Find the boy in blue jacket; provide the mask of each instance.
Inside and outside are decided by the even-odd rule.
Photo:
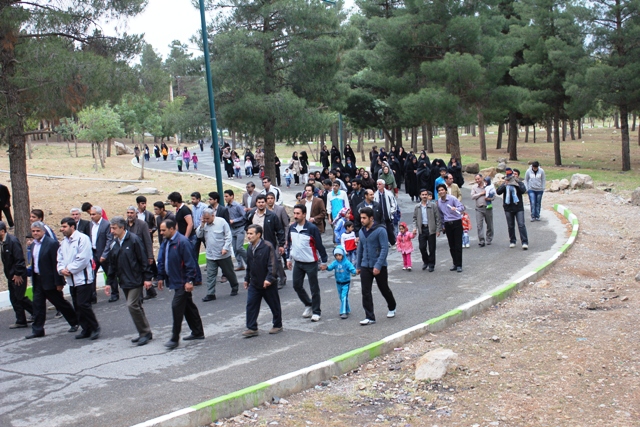
[[[335,259],[326,269],[330,271],[335,270],[335,276],[338,293],[341,302],[340,313],[341,319],[347,319],[350,312],[350,308],[348,299],[348,295],[350,288],[351,275],[356,275],[356,270],[352,263],[346,258],[346,251],[342,246],[338,245],[333,252]]]

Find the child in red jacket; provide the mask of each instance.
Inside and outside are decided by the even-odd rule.
[[[415,236],[415,234],[411,233],[408,229],[407,225],[404,221],[399,224],[399,232],[396,239],[397,250],[402,254],[403,260],[403,270],[412,271],[412,265],[411,254],[413,251],[413,247],[412,240]]]
[[[472,227],[470,218],[469,214],[465,211],[462,216],[463,238],[463,243],[462,247],[465,248],[469,248],[470,246],[469,231],[470,231]]]

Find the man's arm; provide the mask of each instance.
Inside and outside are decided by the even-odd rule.
[[[377,235],[378,241],[380,245],[380,252],[375,264],[374,267],[379,270],[382,268],[382,264],[387,258],[389,244],[388,239],[386,232],[379,232],[378,230]],[[380,230],[380,228],[377,229]]]
[[[180,254],[181,260],[185,268],[187,282],[191,282],[195,281],[196,277],[196,268],[199,268],[195,261],[192,252],[191,245],[181,244],[179,246],[180,250]]]
[[[26,276],[26,263],[22,249],[19,242],[12,242],[10,249],[13,261],[13,275],[20,276]]]
[[[275,283],[277,281],[276,272],[277,271],[276,266],[275,248],[271,245],[267,245],[268,252],[267,274],[264,281],[269,282],[270,285]],[[267,287],[265,283],[264,287]]]
[[[186,224],[187,222],[187,227],[185,233],[185,237],[189,238],[188,237],[190,236],[193,229],[193,218],[192,214],[189,214],[184,217]]]
[[[232,243],[232,234],[231,229],[228,223],[225,221],[223,225],[224,237],[224,241],[223,250],[227,250],[227,254],[231,249]]]
[[[110,251],[113,240],[113,236],[110,230],[109,226],[108,225],[106,229],[105,236],[106,242],[105,247],[101,256],[101,258],[107,259]]]
[[[322,241],[322,238],[317,227],[313,227],[312,235],[316,242],[316,248],[320,254],[321,260],[323,264],[326,264],[328,259],[327,253]]]
[[[147,251],[140,240],[141,239],[135,239],[134,246],[134,250],[136,258],[141,267],[143,271],[143,275],[144,281],[151,281],[153,277],[153,274],[151,270],[151,267],[148,261],[148,256]],[[109,267],[111,270],[111,262]]]
[[[276,237],[278,243],[278,247],[283,249],[286,242],[285,239],[285,234],[283,226],[278,216],[274,215],[274,225]]]
[[[149,231],[148,225],[143,221],[142,220],[140,225],[144,224],[142,235],[144,246],[146,250],[147,259],[154,259],[153,245],[152,241],[151,234]]]

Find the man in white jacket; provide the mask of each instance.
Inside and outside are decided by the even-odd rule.
[[[394,217],[398,208],[397,202],[392,191],[385,189],[385,182],[381,179],[377,179],[377,190],[374,194],[374,201],[380,204],[382,211],[382,224],[386,229],[390,246],[395,246],[396,240],[393,222]]]
[[[76,339],[90,338],[94,340],[100,336],[100,327],[92,308],[91,304],[93,276],[92,262],[93,256],[91,239],[86,235],[76,230],[76,221],[70,217],[62,218],[60,231],[65,236],[58,250],[57,261],[57,271],[64,277],[69,288],[75,310],[78,318],[78,322],[82,329],[81,333],[75,336]]]

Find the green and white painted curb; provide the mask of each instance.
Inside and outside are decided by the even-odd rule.
[[[543,275],[574,243],[580,226],[577,217],[562,205],[556,204],[553,208],[568,220],[572,227],[571,235],[564,245],[546,262],[512,282],[504,284],[476,299],[460,306],[442,315],[391,335],[381,340],[343,354],[326,361],[269,380],[211,400],[138,424],[132,427],[195,427],[209,424],[218,419],[236,415],[247,409],[258,406],[276,396],[282,397],[308,389],[323,381],[350,371],[371,360],[430,332],[440,331],[457,322],[469,319],[506,298],[512,293]]]

